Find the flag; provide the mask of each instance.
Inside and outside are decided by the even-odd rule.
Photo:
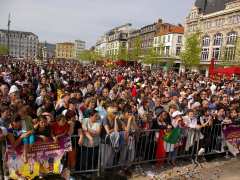
[[[174,128],[174,129],[165,135],[163,139],[164,139],[164,141],[170,144],[176,144],[180,138],[181,134],[181,129],[179,128]]]
[[[137,95],[137,90],[135,85],[133,85],[132,90],[131,94],[132,92],[132,97],[136,97]]]

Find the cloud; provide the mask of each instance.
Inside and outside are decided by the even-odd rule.
[[[151,24],[159,18],[162,18],[164,21],[172,23],[184,23],[185,18],[195,0],[66,0],[1,0],[0,13],[0,28],[6,28],[8,13],[11,12],[12,16],[12,22],[11,29],[30,31],[36,33],[41,41],[46,40],[50,42],[72,41],[76,39],[85,40],[89,46],[94,45],[97,38],[110,29],[116,26],[127,23],[132,23],[134,27],[138,28],[147,24]]]

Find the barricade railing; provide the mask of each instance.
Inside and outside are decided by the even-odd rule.
[[[175,131],[175,135],[173,132],[166,129],[156,130],[139,130],[128,132],[113,133],[107,136],[99,142],[99,145],[94,147],[88,147],[83,145],[79,146],[76,142],[79,141],[74,140],[73,148],[76,152],[77,163],[76,168],[72,173],[82,173],[95,172],[99,174],[106,169],[109,169],[117,167],[122,167],[126,168],[135,165],[151,162],[155,162],[159,165],[166,163],[175,164],[175,160],[180,159],[187,159],[197,164],[199,156],[206,155],[217,154],[226,151],[224,144],[221,124],[215,124],[215,125],[199,129],[181,128]],[[78,138],[76,135],[71,138]],[[171,141],[175,142],[170,143]]]

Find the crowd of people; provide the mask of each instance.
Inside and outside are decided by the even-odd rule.
[[[176,149],[180,145],[163,140],[173,130],[180,134],[184,132],[176,129],[187,129],[200,130],[202,138],[199,149],[202,153],[210,147],[217,144],[216,138],[221,136],[221,124],[240,124],[240,84],[236,77],[228,79],[220,78],[212,80],[197,73],[177,73],[173,71],[150,70],[137,66],[109,68],[102,65],[83,65],[74,61],[39,64],[23,61],[8,61],[1,63],[0,70],[0,119],[1,149],[3,153],[6,141],[11,144],[14,149],[23,144],[24,151],[23,155],[24,161],[28,162],[28,156],[34,143],[50,141],[58,142],[59,139],[65,136],[72,136],[72,150],[67,155],[67,164],[68,168],[77,170],[82,169],[97,168],[100,154],[102,167],[111,167],[117,162],[125,165],[139,158],[148,159],[159,159],[171,154],[170,164],[175,165]],[[3,170],[4,159],[2,155],[1,165]],[[140,136],[138,132],[144,132],[144,134]],[[186,141],[184,147],[190,143]],[[150,142],[155,142],[152,146]]]

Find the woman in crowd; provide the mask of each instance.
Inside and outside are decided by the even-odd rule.
[[[81,123],[77,120],[76,116],[76,112],[72,110],[67,110],[66,115],[65,114],[68,124],[70,125],[69,134],[74,137],[71,138],[72,146],[72,151],[68,152],[68,166],[70,170],[75,170],[77,164],[77,169],[79,169],[79,162],[76,161],[78,160],[77,155],[80,156],[81,156],[80,152],[78,152],[78,145],[82,146],[83,144],[83,132]]]
[[[96,169],[98,164],[99,149],[100,139],[101,126],[100,123],[100,118],[97,111],[94,110],[89,113],[89,118],[84,118],[82,122],[82,127],[84,136],[82,149],[81,160],[81,170],[94,169]]]

